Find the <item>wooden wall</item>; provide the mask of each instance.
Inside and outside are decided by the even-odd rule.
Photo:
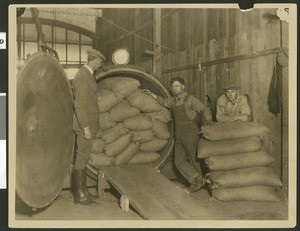
[[[287,26],[285,22],[280,23],[276,15],[276,9],[254,9],[249,12],[242,12],[238,9],[162,9],[161,23],[162,27],[161,37],[162,43],[161,69],[163,73],[158,78],[167,87],[171,77],[180,76],[185,78],[188,91],[203,100],[205,95],[210,95],[214,107],[216,99],[222,93],[222,87],[229,82],[239,84],[241,92],[249,94],[253,105],[254,120],[263,124],[270,128],[270,134],[264,138],[264,148],[274,156],[276,160],[275,169],[282,178],[286,187],[287,183],[287,163],[288,157],[287,136],[283,136],[287,131],[287,124],[282,125],[282,117],[287,118],[287,109],[277,116],[269,112],[267,102],[269,88],[275,61],[275,50],[282,44],[287,47]],[[98,19],[102,22],[98,24],[98,34],[102,36],[100,44],[106,44],[100,46],[108,55],[121,45],[127,45],[132,55],[133,63],[152,72],[152,56],[146,55],[145,50],[153,50],[151,43],[136,37],[131,36],[103,22],[103,19]],[[115,10],[103,10],[103,15],[116,23],[136,32],[140,36],[152,41],[153,33],[151,23],[153,9],[143,9]],[[284,69],[284,92],[287,92],[287,70]],[[219,62],[229,57],[237,57],[229,62]],[[200,58],[203,65],[201,71],[197,70]],[[121,34],[125,37],[114,42],[112,41]],[[215,61],[215,64],[207,65],[210,61]],[[175,70],[182,66],[182,70]],[[247,58],[251,54],[253,58]],[[287,100],[286,94],[283,99]],[[281,27],[283,32],[281,37]]]
[[[103,12],[103,17],[98,18],[97,22],[96,31],[98,39],[97,46],[111,61],[111,56],[113,52],[117,49],[124,48],[128,50],[130,54],[130,64],[135,64],[138,62],[144,62],[148,60],[151,60],[152,56],[146,55],[144,51],[147,49],[152,51],[152,35],[153,31],[152,18],[152,9],[104,9]],[[136,34],[137,36],[133,35]]]

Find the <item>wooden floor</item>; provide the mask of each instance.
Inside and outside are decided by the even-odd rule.
[[[54,227],[61,221],[71,221],[70,225],[78,224],[76,222],[81,221],[85,224],[92,224],[93,221],[114,221],[107,224],[117,228],[116,224],[123,225],[148,219],[152,221],[159,220],[179,220],[183,221],[194,220],[196,227],[202,227],[205,221],[219,221],[223,224],[224,221],[234,221],[233,224],[237,221],[254,221],[255,225],[258,221],[266,220],[275,221],[286,221],[288,218],[288,205],[284,198],[279,202],[230,202],[210,201],[208,192],[204,189],[199,191],[188,194],[188,188],[180,181],[170,181],[164,177],[159,179],[154,187],[151,177],[153,173],[146,169],[138,168],[131,172],[126,171],[127,176],[136,181],[141,181],[135,172],[142,172],[147,175],[143,183],[145,187],[141,188],[138,183],[134,184],[122,184],[127,186],[123,188],[106,190],[105,198],[98,198],[99,205],[91,206],[74,205],[72,192],[68,189],[62,190],[53,203],[44,209],[33,211],[29,208],[21,204],[17,204],[15,216],[16,221],[32,222],[39,221],[58,221],[53,223]],[[130,211],[126,212],[121,210],[119,203],[121,195],[120,191],[126,192],[128,197],[134,198],[135,204],[131,204]],[[126,180],[119,176],[123,174],[117,176],[107,170],[107,176],[109,176],[113,184],[117,184],[117,180]],[[151,200],[146,202],[144,197],[138,191],[144,191]],[[96,194],[96,187],[91,187],[90,191]],[[166,191],[172,191],[168,195]],[[157,208],[163,208],[160,212]],[[87,223],[84,221],[92,221]]]

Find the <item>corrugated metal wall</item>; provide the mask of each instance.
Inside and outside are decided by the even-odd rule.
[[[162,9],[161,22],[162,28],[161,37],[162,43],[161,70],[163,74],[158,77],[163,84],[167,87],[171,77],[180,76],[186,78],[186,85],[189,92],[203,100],[205,95],[209,95],[214,107],[216,99],[222,92],[222,87],[227,83],[231,82],[240,85],[242,93],[249,93],[253,106],[254,120],[262,123],[271,129],[271,134],[264,139],[264,147],[275,157],[278,174],[282,176],[285,185],[287,185],[287,161],[288,157],[287,140],[287,129],[287,110],[284,111],[283,122],[281,114],[276,116],[268,111],[267,98],[275,60],[275,50],[282,45],[288,48],[287,24],[279,20],[276,15],[276,9],[254,9],[249,12],[242,12],[238,9]],[[153,41],[153,9],[132,9],[112,10],[104,9],[103,14],[104,18],[99,19],[97,29],[100,40],[99,46],[109,57],[115,49],[122,47],[128,48],[132,56],[131,63],[143,67],[148,71],[152,71],[152,56],[145,54],[145,50],[153,50],[153,44],[147,40]],[[145,39],[133,35],[107,22],[108,19]],[[283,88],[286,93],[288,88],[287,71],[285,67]],[[212,61],[209,65],[203,66],[201,71],[196,70],[200,58],[203,65]],[[283,97],[287,103],[287,93]],[[235,59],[225,60],[231,57]]]

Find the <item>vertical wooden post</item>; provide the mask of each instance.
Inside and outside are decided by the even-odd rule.
[[[135,38],[137,37],[134,35],[132,36],[133,42],[132,42],[134,46],[133,48],[133,52],[132,52],[133,54],[131,58],[131,62],[134,63],[136,63],[140,61],[141,60],[136,57],[138,57],[137,53],[138,55],[139,48],[138,50],[139,46],[140,40]],[[134,31],[136,31],[139,26],[139,19],[140,9],[138,8],[136,8],[134,12],[135,12],[134,27]]]
[[[104,186],[105,178],[105,174],[102,170],[98,170],[97,179],[98,177],[97,181],[98,181],[97,185],[98,185],[97,191],[99,196],[103,198],[105,197],[105,191]]]
[[[66,57],[66,65],[68,62],[68,31],[69,30],[65,29],[65,41],[66,45],[65,43],[66,53],[65,51]]]
[[[120,206],[123,211],[128,212],[130,211],[129,202],[129,198],[127,196],[123,195],[121,195],[120,202]]]
[[[282,125],[281,134],[282,155],[281,160],[281,177],[285,194],[288,200],[288,178],[289,180],[288,171],[289,154],[288,141],[289,141],[288,136],[288,123],[289,119],[288,110],[289,110],[288,105],[289,98],[288,97],[289,82],[288,80],[289,78],[288,67],[283,67],[282,70],[282,96],[281,121]],[[280,35],[282,40],[281,42],[281,46],[286,47],[288,47],[288,25],[285,21],[281,21],[281,35]]]
[[[157,8],[153,9],[153,42],[154,42],[153,46],[153,50],[155,53],[153,57],[153,73],[159,76],[161,75],[161,33],[161,10],[160,8]]]
[[[20,18],[17,18],[17,43],[18,59],[19,63],[21,59],[21,39],[22,41],[21,34],[21,25]],[[25,40],[24,38],[22,39]],[[26,36],[22,36],[24,37]]]

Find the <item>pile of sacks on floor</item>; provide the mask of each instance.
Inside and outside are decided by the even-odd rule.
[[[95,139],[93,145],[93,151],[89,164],[93,166],[118,165],[131,164],[146,164],[156,162],[160,157],[159,151],[165,147],[170,137],[170,132],[167,124],[170,119],[170,114],[169,110],[159,104],[152,96],[145,93],[140,89],[140,82],[134,78],[124,77],[112,77],[100,81],[98,85],[98,100],[99,120],[100,130]]]
[[[262,136],[269,132],[268,128],[261,124],[253,122],[218,122],[211,126],[203,126],[201,129],[204,138],[200,140],[198,147],[198,157],[203,159],[209,171],[206,175],[206,180],[211,190],[212,195],[211,200],[230,201],[280,201],[276,188],[283,186],[281,181],[271,166],[275,159],[262,149]]]

